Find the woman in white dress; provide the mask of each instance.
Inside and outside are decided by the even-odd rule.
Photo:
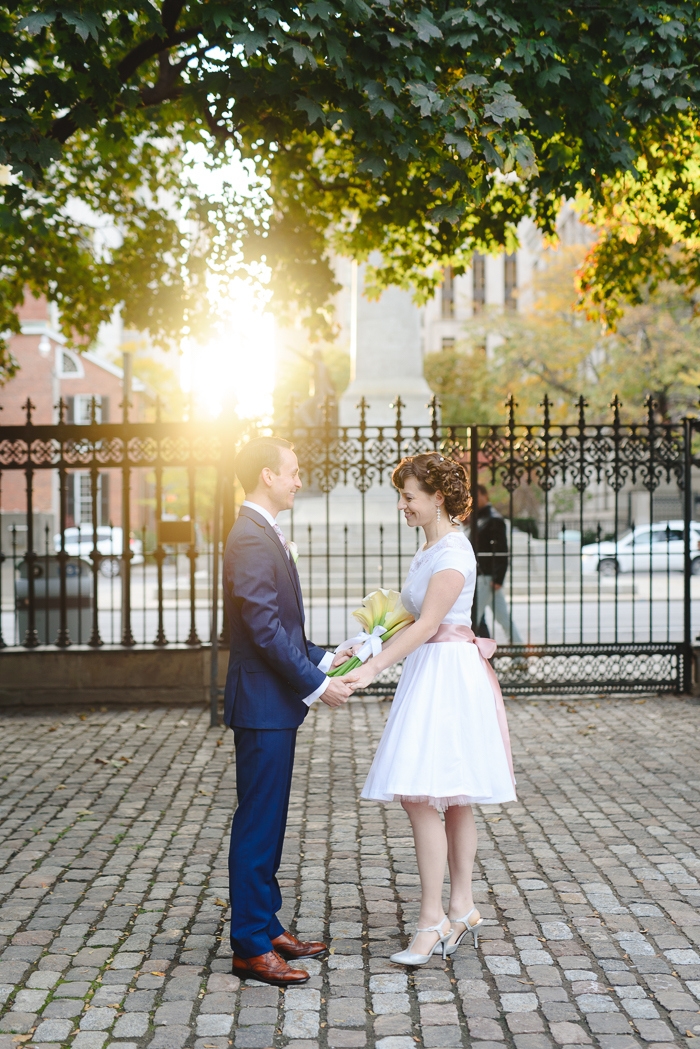
[[[411,965],[423,964],[438,950],[446,957],[471,933],[476,947],[482,919],[474,907],[471,882],[478,837],[471,805],[508,802],[516,799],[505,710],[495,674],[486,659],[496,650],[493,640],[476,638],[470,628],[472,603],[476,579],[476,560],[470,543],[457,524],[469,513],[470,501],[466,472],[459,463],[433,452],[403,459],[391,477],[400,494],[399,506],[409,527],[422,527],[426,541],[415,555],[401,593],[403,605],[414,615],[416,621],[393,637],[376,656],[345,678],[357,688],[366,688],[379,673],[401,659],[406,659],[391,710],[361,797],[382,802],[401,801],[411,821],[421,882],[421,905],[417,931],[408,949],[392,956],[393,961]],[[450,873],[450,901],[447,915],[443,909],[442,890],[446,862]]]

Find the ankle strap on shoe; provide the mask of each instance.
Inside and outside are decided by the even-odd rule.
[[[416,928],[417,933],[434,932],[441,932],[445,922],[448,919],[446,914],[438,924],[431,927],[423,928]]]

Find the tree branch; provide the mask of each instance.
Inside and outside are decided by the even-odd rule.
[[[121,82],[125,83],[142,64],[158,54],[167,54],[168,50],[178,44],[187,42],[200,34],[202,26],[198,25],[169,35],[166,39],[157,36],[153,36],[139,44],[120,61],[116,68]],[[75,108],[54,121],[46,137],[63,144],[77,131],[78,125],[74,117]],[[90,99],[86,104],[96,112],[96,108]],[[155,89],[145,89],[141,93],[143,98],[144,92]],[[156,101],[162,101],[169,96],[164,96]],[[143,104],[156,104],[145,102]]]

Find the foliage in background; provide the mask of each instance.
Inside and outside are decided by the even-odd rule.
[[[463,337],[454,348],[426,356],[426,376],[432,389],[440,396],[446,423],[505,422],[504,402],[512,392],[518,405],[517,417],[524,422],[536,422],[541,416],[540,406],[546,391],[551,403],[551,418],[560,422],[576,418],[575,404],[582,393],[587,403],[587,419],[600,422],[610,418],[610,403],[617,393],[623,402],[622,416],[628,419],[643,419],[645,398],[650,395],[657,403],[658,418],[675,421],[696,405],[700,368],[700,322],[680,288],[666,282],[647,292],[641,304],[623,311],[615,332],[602,333],[599,322],[585,320],[577,310],[575,271],[586,249],[561,247],[543,254],[544,268],[537,272],[533,283],[534,301],[531,310],[509,313],[493,307],[465,323]]]
[[[278,364],[278,368],[274,396],[274,419],[283,426],[289,418],[290,402],[293,398],[296,406],[315,394],[313,387],[313,366],[311,358],[301,354],[294,355],[286,353]],[[348,353],[332,345],[326,345],[319,351],[326,369],[335,394],[338,399],[350,383],[350,358]]]
[[[581,209],[598,230],[599,237],[578,271],[578,284],[581,296],[580,304],[591,318],[600,319],[608,327],[615,328],[629,305],[645,305],[662,284],[674,283],[690,304],[695,305],[696,291],[700,286],[700,129],[694,118],[682,117],[671,126],[647,131],[638,136],[639,149],[635,169],[604,181],[601,198],[594,202],[590,197],[581,199]]]
[[[280,308],[301,311],[311,329],[327,337],[333,327],[327,304],[335,288],[327,257],[328,246],[362,260],[378,249],[384,259],[374,272],[375,286],[412,284],[428,296],[447,262],[463,273],[474,248],[512,247],[520,217],[532,213],[543,230],[552,230],[562,197],[586,190],[596,204],[606,180],[633,169],[647,142],[674,131],[679,113],[696,108],[699,100],[700,0],[572,0],[467,0],[461,7],[444,0],[254,0],[142,3],[129,0],[115,8],[100,0],[44,4],[16,0],[0,8],[0,161],[15,173],[0,198],[0,331],[17,331],[16,311],[26,287],[59,303],[66,337],[88,341],[121,302],[127,326],[147,330],[157,343],[205,333],[208,325],[207,272],[224,281],[242,257],[267,259]],[[230,185],[209,193],[193,179],[187,160],[192,146],[203,147],[213,167],[224,166],[238,150],[260,180],[240,197]]]

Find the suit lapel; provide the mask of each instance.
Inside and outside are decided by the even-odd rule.
[[[303,603],[299,578],[297,570],[291,558],[287,554],[274,530],[262,516],[250,508],[242,506],[239,513],[252,519],[261,527],[276,549],[278,556],[282,558],[292,583],[302,619],[304,619]]]

